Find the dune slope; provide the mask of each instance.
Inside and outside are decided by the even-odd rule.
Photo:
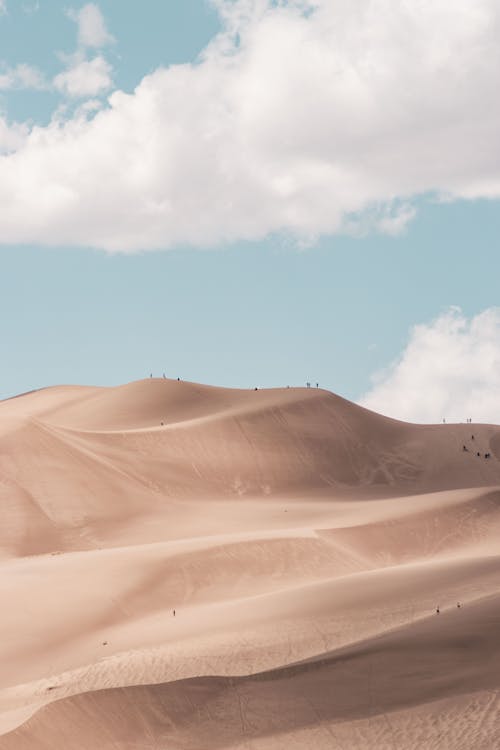
[[[498,638],[500,561],[500,428],[494,425],[412,425],[382,417],[320,389],[231,390],[162,379],[150,379],[115,388],[53,387],[0,402],[0,586],[3,612],[0,625],[0,750],[23,748],[248,748],[306,747],[375,748],[494,747],[500,732],[497,695],[500,685]]]

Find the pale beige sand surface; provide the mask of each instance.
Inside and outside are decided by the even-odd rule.
[[[63,748],[68,750],[266,748],[500,748],[500,427],[492,425],[409,425],[374,414],[321,389],[233,390],[151,378],[116,388],[53,387],[0,402],[0,666],[0,750]]]

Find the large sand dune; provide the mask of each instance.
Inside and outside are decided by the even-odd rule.
[[[379,416],[320,389],[231,390],[157,378],[113,388],[53,387],[0,402],[0,594],[0,750],[105,750],[237,748],[375,748],[500,748],[500,426],[467,424],[411,425]]]

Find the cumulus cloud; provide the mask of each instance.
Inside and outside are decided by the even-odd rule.
[[[94,3],[87,3],[78,11],[70,11],[69,15],[78,25],[78,42],[80,47],[100,48],[114,42],[114,38],[108,31],[103,16],[99,7]]]
[[[84,117],[81,112],[63,121],[59,116],[45,128],[36,127],[16,153],[3,158],[0,165],[1,241],[89,245],[115,251],[164,248],[183,243],[205,246],[237,239],[256,239],[280,231],[307,242],[321,234],[358,229],[395,233],[404,229],[415,213],[414,197],[431,193],[442,199],[500,197],[500,30],[500,6],[497,0],[355,0],[216,0],[224,27],[195,64],[178,65],[146,75],[133,93],[113,92],[105,109]],[[109,36],[93,3],[78,13],[80,45],[98,48]]]
[[[47,83],[41,71],[30,65],[21,63],[14,67],[10,67],[0,70],[0,90],[25,89],[35,89],[42,90],[47,88]]]
[[[457,308],[452,308],[430,323],[415,326],[411,332],[407,346],[400,357],[388,369],[375,377],[373,389],[359,401],[363,406],[383,414],[408,421],[421,422],[457,421],[464,422],[470,417],[475,421],[500,424],[500,308],[490,308],[469,319]]]
[[[18,123],[9,124],[4,117],[0,117],[0,154],[12,152],[21,147],[28,135],[28,129],[25,125]]]
[[[53,80],[54,87],[61,93],[74,98],[94,97],[102,94],[112,88],[113,84],[112,75],[112,67],[101,53],[90,59],[86,59],[90,48],[100,48],[115,41],[109,33],[99,7],[94,3],[88,3],[78,11],[70,10],[67,15],[78,24],[78,46],[76,52],[71,55],[59,55],[66,65],[66,70],[55,76]]]
[[[100,55],[90,60],[82,60],[76,59],[73,64],[65,71],[57,75],[54,79],[54,86],[61,92],[73,97],[86,97],[98,95],[112,88],[111,65]]]

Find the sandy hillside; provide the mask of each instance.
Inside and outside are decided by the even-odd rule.
[[[491,750],[500,746],[500,429],[493,425],[410,425],[377,415],[320,389],[233,390],[151,378],[116,388],[53,387],[0,402],[0,594],[0,750],[208,750],[297,748],[419,750],[439,748]]]

